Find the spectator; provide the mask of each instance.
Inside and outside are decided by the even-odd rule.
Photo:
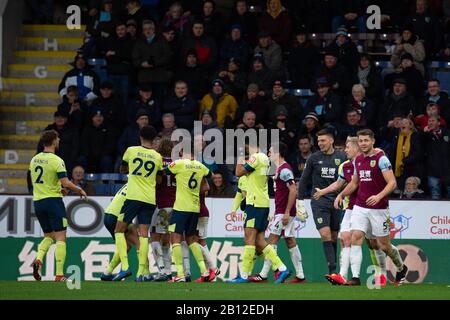
[[[189,51],[193,50],[195,51],[199,65],[207,69],[205,70],[211,71],[215,66],[216,61],[218,53],[217,52],[217,46],[215,41],[212,37],[205,35],[205,29],[203,21],[195,21],[192,26],[192,36],[186,38],[183,42],[181,49],[181,53],[180,57],[184,59]]]
[[[256,15],[248,10],[248,4],[246,0],[237,0],[232,10],[230,18],[230,25],[240,25],[242,28],[242,36],[253,48],[256,44],[256,38],[258,30],[258,25]]]
[[[113,0],[106,0],[101,2],[100,11],[94,16],[92,16],[86,27],[87,32],[86,33],[91,36],[91,40],[95,43],[95,52],[94,57],[103,57],[107,50],[108,45],[112,38],[114,38],[115,28],[115,22],[117,19],[116,10],[113,10]]]
[[[166,26],[161,29],[161,34],[168,44],[171,52],[171,59],[169,63],[168,68],[171,72],[174,72],[176,68],[178,63],[178,59],[177,54],[179,52],[181,44],[177,35],[174,27],[170,26]]]
[[[330,89],[330,84],[326,77],[321,77],[316,80],[316,87],[317,89],[315,94],[309,98],[306,107],[307,112],[311,113],[311,112],[315,113],[318,118],[320,125],[322,126],[327,123],[332,125],[338,128],[341,117],[342,117],[343,109],[341,98],[332,91]]]
[[[231,58],[225,67],[221,69],[217,72],[215,77],[223,81],[225,86],[225,91],[229,93],[235,97],[240,100],[242,97],[246,89],[246,74],[242,71],[240,61],[234,58]]]
[[[216,120],[208,109],[204,109],[201,115],[202,127],[202,132],[203,134],[206,130],[213,129],[220,129]]]
[[[334,6],[336,15],[333,17],[332,24],[332,32],[335,33],[337,32],[338,28],[344,25],[347,29],[351,27],[356,27],[359,33],[366,33],[367,30],[366,25],[365,8],[366,10],[365,1],[361,0],[334,0]]]
[[[411,176],[406,179],[404,191],[400,194],[400,199],[423,199],[425,198],[423,189],[422,191],[419,187],[421,183],[421,179],[415,176]]]
[[[276,125],[276,114],[275,116],[276,107],[280,105],[284,105],[287,109],[287,123],[286,123],[289,128],[296,128],[300,123],[302,114],[302,110],[298,98],[286,92],[281,81],[276,79],[273,84],[271,97],[267,100],[267,108],[269,113],[269,117],[268,122],[272,125]]]
[[[175,118],[175,122],[177,127],[189,130],[190,132],[193,128],[194,122],[196,118],[195,114],[196,114],[198,107],[198,103],[194,98],[189,92],[187,83],[181,80],[180,80],[175,83],[174,88],[174,92],[165,100],[163,108],[164,112],[173,114]]]
[[[139,109],[143,109],[149,115],[150,119],[150,125],[154,126],[158,130],[161,126],[161,108],[160,101],[153,96],[153,91],[152,86],[148,83],[142,83],[139,87],[139,98],[133,102],[128,106],[127,114],[128,122],[131,123],[135,122],[137,112]]]
[[[268,69],[272,71],[276,76],[281,77],[283,73],[282,66],[282,51],[280,46],[272,40],[271,35],[267,32],[260,32],[258,35],[258,44],[254,50],[255,55],[260,53],[264,60],[264,62]]]
[[[172,133],[177,129],[177,127],[175,123],[175,119],[174,115],[170,113],[167,113],[162,116],[163,129],[157,134],[162,138],[166,138],[170,140],[171,140]]]
[[[293,171],[295,180],[299,180],[305,168],[306,162],[313,152],[313,146],[310,139],[308,135],[303,135],[298,138],[297,143],[297,149],[290,157],[288,162],[291,164]]]
[[[126,10],[127,12],[125,18],[127,21],[131,19],[135,21],[136,22],[137,32],[138,35],[141,34],[144,20],[149,19],[148,15],[143,8],[142,8],[139,0],[127,0],[126,3]]]
[[[313,145],[313,149],[318,149],[317,137],[316,134],[319,130],[320,129],[319,124],[319,119],[317,114],[313,112],[311,112],[306,115],[302,125],[298,131],[297,136],[307,136],[312,143]]]
[[[347,29],[343,27],[337,28],[335,40],[328,47],[330,51],[337,52],[337,58],[340,63],[348,69],[353,75],[357,70],[359,54],[356,46],[349,37]]]
[[[158,94],[163,96],[166,91],[166,86],[172,78],[172,73],[169,69],[169,64],[171,60],[171,53],[170,48],[167,42],[159,36],[155,34],[155,24],[150,20],[145,20],[142,25],[143,29],[143,33],[141,38],[137,40],[132,52],[132,58],[134,66],[138,69],[138,82],[141,83],[147,82],[152,84],[157,90]]]
[[[426,114],[422,114],[415,117],[415,123],[420,130],[423,131],[428,125],[428,121],[431,116],[439,116],[440,118],[440,126],[442,127],[446,127],[446,122],[444,118],[440,116],[440,108],[438,104],[434,103],[429,103],[426,108]]]
[[[348,110],[354,110],[358,111],[359,115],[361,116],[361,120],[357,123],[362,126],[374,126],[375,116],[375,108],[373,103],[370,99],[366,98],[366,91],[364,87],[360,84],[355,84],[352,89],[352,95],[347,99],[346,106]]]
[[[135,118],[135,122],[132,123],[127,126],[118,141],[118,146],[119,166],[123,155],[128,147],[135,146],[140,146],[139,132],[142,127],[149,125],[149,116],[147,112],[143,109],[139,109],[137,113]],[[117,162],[116,167],[118,168]]]
[[[416,104],[414,99],[407,91],[406,83],[405,79],[401,78],[396,78],[393,82],[392,92],[388,94],[383,105],[382,105],[378,114],[380,118],[380,125],[385,127],[387,123],[393,119],[395,115],[399,115],[403,117],[408,117],[411,113],[413,116],[416,112]]]
[[[81,188],[85,191],[88,196],[95,196],[96,194],[95,188],[93,184],[90,182],[85,180],[85,171],[83,167],[78,165],[72,171],[72,177],[71,181],[77,186]],[[68,190],[68,195],[77,195],[79,194],[72,191],[73,190]]]
[[[259,30],[262,31],[267,32],[275,42],[286,49],[291,38],[291,24],[292,24],[290,15],[282,5],[281,0],[267,0],[267,7],[266,11],[262,13],[259,23]]]
[[[96,110],[92,115],[92,122],[83,129],[80,140],[81,150],[78,162],[81,165],[90,173],[104,173],[113,172],[113,158],[115,151],[115,139],[114,134],[111,129],[104,124],[104,117],[101,110]]]
[[[121,98],[124,105],[127,104],[129,92],[129,75],[132,69],[131,59],[132,45],[132,41],[128,36],[126,32],[126,25],[122,22],[116,23],[116,37],[111,39],[108,44],[105,56],[107,63],[107,68],[109,80],[112,82],[116,93],[118,93]]]
[[[100,94],[98,98],[93,102],[93,106],[98,109],[101,109],[103,114],[104,118],[105,125],[109,127],[114,129],[119,134],[124,128],[127,122],[126,119],[126,113],[123,105],[121,100],[113,93],[113,84],[108,81],[104,81],[100,86]]]
[[[428,81],[427,92],[425,96],[425,101],[428,105],[428,103],[437,103],[440,108],[440,115],[445,119],[446,123],[450,123],[450,101],[447,92],[441,90],[440,81],[436,79],[432,79]]]
[[[130,19],[126,21],[126,28],[127,34],[132,42],[132,47],[134,47],[134,45],[138,38],[138,35],[137,30],[138,32],[136,21],[132,19]]]
[[[423,97],[424,85],[423,86],[424,80],[422,74],[418,71],[413,63],[413,58],[409,53],[405,53],[401,58],[400,72],[398,73],[390,74],[385,77],[385,87],[391,87],[390,82],[395,77],[400,77],[406,80],[407,91],[413,96],[418,100]]]
[[[288,146],[292,147],[294,142],[295,134],[296,127],[291,127],[287,120],[289,115],[288,109],[283,105],[278,105],[275,109],[274,116],[274,120],[271,124],[270,129],[278,129],[279,141],[284,143]]]
[[[242,118],[242,122],[235,128],[242,129],[245,131],[249,129],[256,129],[254,130],[264,129],[264,126],[260,123],[256,122],[256,115],[252,110],[251,112],[250,110],[245,112]]]
[[[209,190],[208,195],[211,196],[225,197],[234,196],[235,192],[233,186],[229,184],[225,181],[223,176],[221,172],[217,171],[212,173],[212,183]]]
[[[401,33],[401,37],[396,40],[396,45],[391,57],[391,62],[395,69],[401,66],[401,58],[404,54],[408,53],[412,56],[414,64],[423,76],[425,73],[423,62],[425,61],[426,54],[423,42],[416,34],[414,34],[412,25],[405,25]]]
[[[378,107],[383,101],[383,82],[379,71],[378,71],[369,54],[363,52],[360,56],[358,69],[357,74],[356,82],[364,87],[365,91],[365,95]]]
[[[411,119],[407,118],[403,118],[400,123],[400,128],[390,130],[393,134],[390,138],[390,147],[386,150],[393,167],[393,170],[397,180],[398,189],[403,190],[406,178],[414,174],[422,177],[423,150],[420,136],[417,132]]]
[[[256,122],[261,124],[263,127],[267,127],[267,105],[264,100],[263,97],[258,94],[259,89],[257,84],[252,83],[248,85],[247,90],[246,96],[244,97],[242,102],[239,106],[237,110],[236,119],[242,119],[245,112],[249,111],[253,111],[256,116]]]
[[[252,65],[252,69],[249,74],[247,82],[256,84],[260,90],[258,94],[263,97],[267,97],[270,96],[275,76],[273,72],[266,67],[263,57],[260,55],[255,55],[253,59]]]
[[[432,58],[442,45],[442,28],[439,21],[437,17],[430,13],[428,9],[428,2],[425,0],[417,0],[415,13],[406,18],[406,23],[411,24],[419,38],[424,40],[427,57]]]
[[[362,123],[362,117],[361,112],[359,109],[355,109],[351,108],[353,109],[348,109],[346,113],[346,119],[345,123],[342,127],[338,132],[338,137],[343,141],[344,141],[350,136],[357,136],[357,132],[365,127]]]
[[[83,55],[79,53],[76,56],[73,63],[74,68],[68,71],[64,76],[59,85],[58,92],[62,98],[67,92],[67,88],[70,86],[78,86],[78,96],[80,99],[89,103],[96,98],[98,93],[99,79],[96,73],[86,68],[86,61]]]
[[[310,88],[312,85],[314,73],[320,62],[318,48],[313,45],[311,41],[308,40],[306,30],[305,28],[301,28],[296,33],[293,47],[290,52],[288,60],[288,67],[289,77],[292,82],[292,85],[296,88]]]
[[[232,58],[239,62],[242,66],[245,71],[247,69],[248,65],[249,58],[251,54],[251,49],[247,41],[242,38],[242,26],[237,24],[230,27],[230,35],[225,40],[222,45],[220,52],[220,66],[223,67],[227,65]]]
[[[237,103],[234,97],[225,92],[224,91],[224,83],[219,79],[217,79],[212,82],[212,89],[210,93],[206,94],[203,98],[200,103],[200,114],[205,110],[209,110],[211,113],[214,119],[217,119],[217,122],[220,128],[231,128],[234,120],[237,108]]]
[[[162,21],[162,28],[172,26],[175,30],[178,36],[178,37],[182,37],[188,32],[189,28],[189,16],[183,14],[183,9],[182,5],[178,2],[174,2],[169,8],[168,12],[165,16]]]
[[[45,129],[45,131],[50,130],[55,130],[58,134],[60,140],[59,143],[59,147],[55,154],[64,160],[66,166],[67,172],[71,172],[76,162],[79,150],[79,134],[78,129],[72,126],[68,122],[68,114],[61,111],[56,111],[54,114],[54,123],[49,125]],[[38,145],[38,151],[45,149],[41,141],[40,141]]]
[[[200,99],[208,91],[205,85],[207,77],[206,69],[198,64],[197,54],[195,50],[191,50],[187,52],[185,60],[184,65],[179,68],[175,76],[175,81],[182,81],[186,82],[191,93],[196,99]]]
[[[326,77],[333,91],[342,97],[346,96],[350,93],[352,85],[357,80],[354,80],[352,75],[349,72],[346,67],[340,64],[337,59],[338,53],[330,48],[325,51],[323,65],[319,66],[316,71],[315,75],[315,79],[322,77]]]
[[[223,34],[224,25],[222,15],[216,9],[216,3],[212,0],[204,0],[202,8],[202,13],[200,19],[204,22],[205,34],[213,38],[217,42],[215,43],[220,43],[222,38]]]
[[[450,164],[449,160],[450,154],[450,132],[445,128],[440,126],[440,118],[437,116],[431,116],[428,121],[428,125],[425,129],[425,146],[426,162],[428,182],[428,186],[430,190],[432,199],[437,200],[441,199],[442,192],[441,191],[441,186],[444,185],[447,193],[447,198],[450,198]]]
[[[88,110],[86,103],[81,100],[78,95],[78,86],[72,85],[67,88],[66,93],[63,97],[63,103],[59,104],[57,109],[60,113],[68,116],[68,124],[76,128],[80,131],[85,123],[85,119],[87,118]]]

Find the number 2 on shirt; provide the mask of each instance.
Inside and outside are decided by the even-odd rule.
[[[135,158],[133,161],[133,164],[138,163],[138,165],[132,173],[134,175],[138,176],[142,176],[142,174],[140,171],[140,170],[142,167],[143,166],[147,173],[146,174],[144,177],[146,178],[150,176],[154,170],[155,166],[155,163],[152,161],[146,161],[145,164],[143,160],[139,158]]]
[[[43,174],[43,170],[44,171],[42,166],[36,166],[35,170],[33,171],[38,172],[39,170],[39,173],[35,181],[36,184],[42,184],[45,182],[41,180]]]

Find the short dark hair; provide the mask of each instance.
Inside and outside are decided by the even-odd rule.
[[[441,83],[440,84],[440,80],[436,79],[437,78],[433,78],[427,81],[429,82],[426,83],[434,82],[438,83],[439,87]]]
[[[41,136],[41,142],[43,143],[44,147],[48,147],[52,145],[53,141],[57,139],[58,135],[58,133],[54,130],[47,130],[43,132]]]
[[[143,140],[148,141],[153,141],[154,139],[157,135],[156,129],[152,126],[145,126],[140,129],[140,136]]]
[[[375,138],[375,136],[374,132],[370,129],[362,129],[357,132],[357,136],[359,137],[360,136],[368,136],[373,139]]]
[[[281,142],[280,142],[277,147],[278,147],[278,151],[281,157],[285,159],[287,158],[288,154],[288,147],[285,143]]]
[[[309,135],[303,134],[305,135],[300,135],[297,140],[297,142],[301,140],[305,140],[306,138],[310,143],[311,141],[311,139]]]
[[[192,27],[196,24],[201,24],[203,26],[205,25],[204,21],[199,19],[197,19],[193,21],[192,26]]]
[[[78,87],[74,85],[70,85],[69,87],[68,85],[67,92],[67,93],[71,92],[75,92],[78,93],[79,91]]]
[[[326,135],[334,139],[335,136],[333,131],[329,128],[326,128],[319,130],[316,135],[317,137],[321,136]]]

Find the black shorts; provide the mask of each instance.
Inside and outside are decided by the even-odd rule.
[[[104,218],[104,223],[105,227],[109,232],[112,236],[114,240],[115,238],[115,230],[117,221],[117,217],[115,215],[107,213],[105,213]]]
[[[67,225],[66,210],[62,198],[58,197],[53,198],[48,198],[36,201],[34,201],[34,206],[35,214],[44,233],[47,233],[63,231],[67,229]]]
[[[187,236],[197,235],[197,228],[199,213],[191,212],[185,212],[181,211],[173,210],[171,215],[170,220],[168,231],[170,232],[179,234]]]
[[[313,214],[314,221],[316,225],[317,231],[325,227],[330,227],[330,231],[339,231],[342,218],[341,210],[337,210],[333,207],[333,203],[328,206],[323,206],[311,205],[311,207]]]
[[[155,210],[156,205],[143,202],[136,200],[132,200],[126,199],[121,210],[121,215],[120,220],[128,224],[132,223],[133,220],[136,216],[138,220],[138,224],[151,225],[152,216]]]
[[[270,208],[261,208],[255,207],[252,205],[247,205],[245,211],[245,217],[244,228],[253,228],[257,230],[259,232],[265,232],[269,223],[268,218],[270,210]]]

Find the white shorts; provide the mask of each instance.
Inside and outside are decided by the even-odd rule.
[[[376,237],[382,237],[390,235],[390,217],[388,209],[373,209],[363,208],[355,205],[352,212],[351,219],[351,229],[361,231],[365,233],[367,239],[372,239]]]
[[[167,234],[168,232],[168,228],[173,208],[157,208],[153,214],[150,228],[151,232],[155,232],[159,234]]]
[[[275,214],[273,222],[271,223],[269,232],[278,236],[284,235],[284,238],[290,238],[295,237],[295,217],[290,216],[288,224],[285,227],[282,223],[283,214]]]
[[[197,228],[199,239],[203,239],[201,240],[207,239],[209,217],[199,217],[198,219]]]
[[[346,209],[344,215],[344,216],[341,222],[340,229],[340,233],[345,232],[349,232],[352,230],[351,227],[351,223],[352,209]]]

